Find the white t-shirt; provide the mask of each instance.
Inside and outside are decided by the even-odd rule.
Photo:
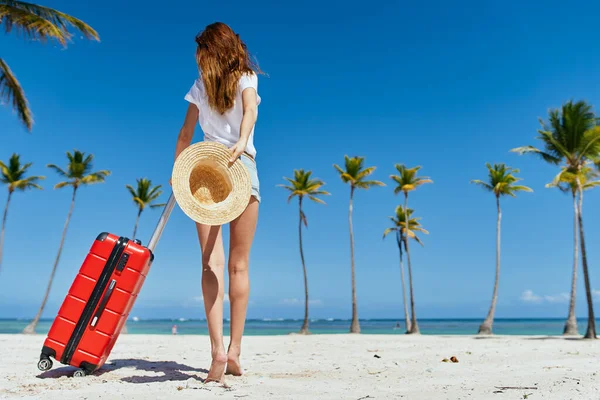
[[[255,73],[242,75],[239,81],[238,90],[234,102],[234,106],[222,115],[217,111],[211,108],[209,105],[202,79],[199,77],[194,83],[184,98],[197,106],[199,110],[199,123],[204,133],[204,140],[218,142],[225,145],[229,148],[236,144],[240,137],[240,127],[243,115],[242,93],[245,88],[254,88],[257,92],[257,105],[260,104],[261,99],[258,95],[258,79]],[[253,127],[248,139],[246,151],[255,158],[256,150],[253,143],[254,131]]]

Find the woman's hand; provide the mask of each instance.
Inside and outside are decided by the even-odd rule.
[[[235,145],[230,148],[231,155],[230,162],[233,163],[240,157],[245,150],[247,146],[247,139],[240,139]]]

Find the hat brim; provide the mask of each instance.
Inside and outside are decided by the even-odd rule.
[[[172,187],[174,196],[183,212],[194,221],[206,225],[222,225],[232,221],[241,215],[248,205],[251,195],[251,178],[247,169],[239,159],[232,164],[229,162],[231,153],[227,147],[219,143],[213,142],[200,142],[189,146],[180,153],[174,164],[172,175]],[[200,191],[208,198],[199,200],[195,181],[201,180],[201,186]]]

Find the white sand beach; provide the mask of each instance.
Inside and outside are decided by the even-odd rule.
[[[470,336],[345,335],[280,336],[244,337],[243,364],[247,374],[242,377],[226,376],[227,388],[203,383],[210,362],[208,336],[122,335],[116,345],[107,364],[94,375],[81,378],[71,378],[73,368],[55,362],[52,370],[42,373],[36,367],[44,336],[0,335],[2,358],[0,365],[0,399],[213,399],[502,399],[600,399],[600,341],[541,337],[496,336],[485,338]],[[457,363],[441,361],[453,356],[459,359]]]

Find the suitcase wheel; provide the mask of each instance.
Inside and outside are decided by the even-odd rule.
[[[47,358],[41,358],[38,363],[38,369],[42,371],[47,371],[51,369],[53,365],[51,359]]]
[[[87,374],[85,370],[83,369],[78,369],[73,373],[73,377],[77,378],[81,377],[85,377]]]

